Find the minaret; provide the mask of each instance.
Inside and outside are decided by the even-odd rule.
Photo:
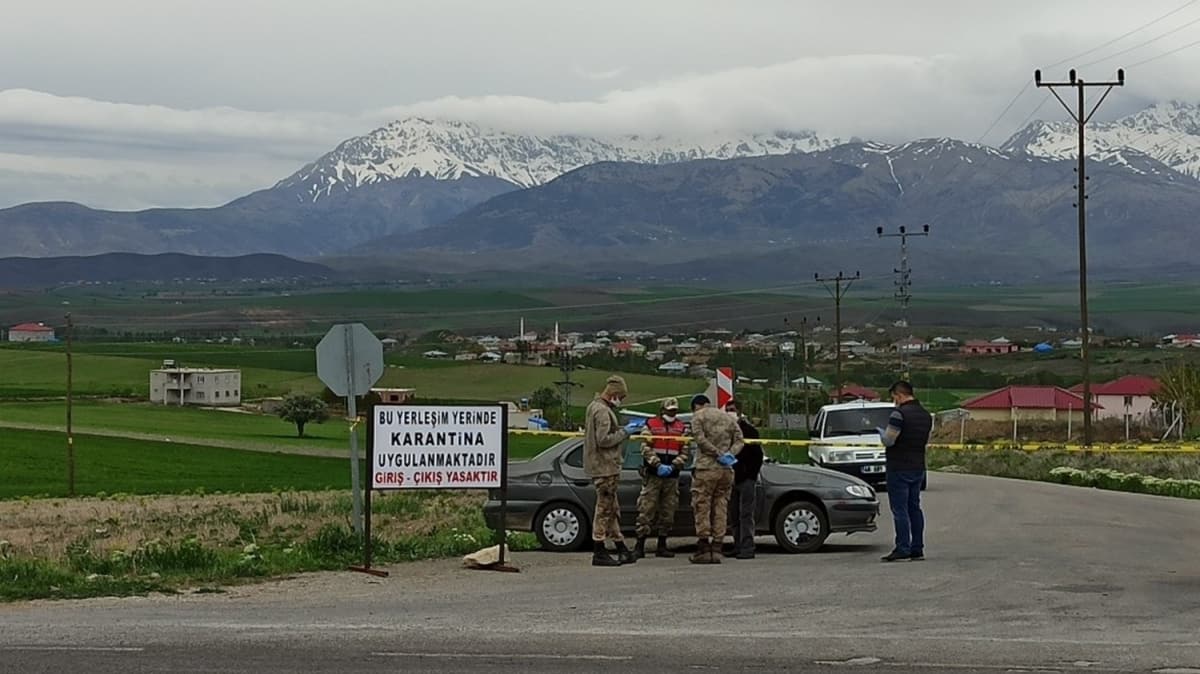
[[[520,331],[518,337],[518,341],[524,341],[525,337],[525,324],[523,316],[520,320]]]
[[[556,347],[559,343],[560,339],[559,334],[559,325],[556,321],[554,329],[554,343]]]

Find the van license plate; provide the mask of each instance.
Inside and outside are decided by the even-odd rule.
[[[862,472],[870,474],[879,473],[884,473],[886,469],[885,466],[870,465],[862,467]]]

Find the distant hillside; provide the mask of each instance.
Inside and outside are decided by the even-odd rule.
[[[111,253],[86,257],[25,258],[21,257],[0,258],[0,288],[30,287],[80,282],[145,281],[163,281],[188,278],[217,280],[319,278],[333,276],[336,272],[322,265],[300,261],[279,255],[261,254],[232,257],[205,257],[171,253],[152,255],[125,253]]]

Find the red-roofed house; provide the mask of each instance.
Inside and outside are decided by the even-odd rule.
[[[1083,413],[1083,397],[1061,387],[1045,386],[1010,386],[970,399],[960,406],[969,411],[972,420],[1010,421],[1015,417],[1019,419],[1065,420],[1069,417],[1075,421],[1082,421]],[[1099,410],[1098,406],[1093,403],[1093,411]]]
[[[1128,416],[1131,421],[1142,421],[1150,412],[1154,403],[1154,396],[1160,388],[1159,382],[1151,377],[1140,375],[1129,375],[1107,383],[1092,385],[1093,400],[1101,407],[1095,412],[1095,419],[1123,419]],[[1071,392],[1082,394],[1083,385],[1072,386]]]
[[[877,401],[880,399],[878,393],[871,389],[855,384],[847,384],[831,394],[831,400],[837,402],[857,400]]]
[[[13,342],[50,342],[55,340],[54,329],[42,323],[24,323],[12,327],[8,332],[8,341]]]

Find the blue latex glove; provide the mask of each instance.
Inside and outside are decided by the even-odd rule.
[[[634,419],[627,424],[624,428],[626,432],[632,435],[641,432],[646,423],[644,419]]]
[[[720,465],[728,467],[734,465],[737,461],[736,457],[731,453],[727,452],[719,456],[717,460]]]
[[[660,463],[657,469],[657,475],[662,478],[669,477],[673,473],[673,469],[671,465],[665,464]]]

